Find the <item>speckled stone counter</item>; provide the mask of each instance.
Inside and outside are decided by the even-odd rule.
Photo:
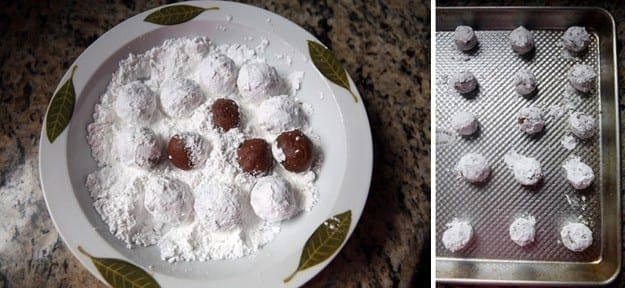
[[[251,3],[282,15],[309,30],[333,50],[357,85],[367,109],[374,138],[375,160],[371,189],[365,210],[355,232],[337,258],[320,274],[307,284],[311,287],[409,287],[429,280],[430,119],[429,34],[429,1],[384,1],[313,3],[280,0]],[[164,1],[123,1],[35,1],[31,4],[24,3],[0,4],[0,63],[1,67],[0,102],[0,287],[104,287],[79,264],[66,248],[48,215],[39,182],[38,163],[38,145],[43,116],[54,89],[70,64],[88,45],[113,26],[131,16],[164,3]]]
[[[618,79],[620,104],[619,108],[621,125],[620,129],[621,153],[623,153],[625,146],[625,139],[624,137],[625,125],[623,125],[625,117],[625,70],[622,68],[625,67],[625,51],[622,49],[625,48],[625,2],[621,1],[567,1],[563,0],[557,1],[523,1],[517,0],[509,1],[456,1],[438,0],[436,6],[499,6],[503,5],[510,6],[543,6],[547,5],[552,6],[575,6],[602,7],[609,11],[615,19],[617,36]],[[621,272],[617,279],[609,287],[621,287],[625,286],[625,272],[621,268]],[[624,187],[622,187],[623,190],[621,194],[622,204],[622,223],[625,225],[625,210],[623,210],[625,206]],[[463,287],[465,286],[437,285],[440,287]],[[622,183],[625,180],[625,174],[621,168]],[[625,227],[623,225],[621,233],[625,232]],[[625,248],[625,241],[623,243],[623,248]],[[622,160],[624,155],[621,155]]]

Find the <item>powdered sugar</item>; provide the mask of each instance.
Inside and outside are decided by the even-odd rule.
[[[139,55],[132,55],[121,61],[107,89],[95,108],[93,123],[89,123],[87,140],[91,147],[93,156],[99,168],[87,176],[86,184],[95,208],[114,235],[129,247],[158,245],[163,259],[169,261],[184,261],[239,258],[251,254],[273,239],[280,230],[280,222],[267,222],[256,216],[249,202],[249,194],[257,179],[241,171],[237,162],[237,148],[246,138],[257,137],[272,143],[275,137],[257,125],[255,105],[240,101],[240,96],[225,89],[208,90],[202,79],[204,59],[218,55],[230,58],[237,68],[246,63],[264,63],[263,49],[254,49],[238,44],[215,46],[207,37],[168,39],[161,45]],[[121,151],[128,151],[129,141],[116,140],[130,124],[153,130],[162,149],[174,133],[188,137],[190,156],[204,163],[188,171],[177,169],[162,156],[154,167],[122,164]],[[156,106],[150,117],[131,118],[118,114],[115,105],[125,86],[131,84],[143,88],[128,90],[140,97],[152,95],[155,104],[159,96],[163,100],[163,91],[174,90],[172,85],[185,79],[199,83],[202,101],[182,117],[172,117],[175,113],[163,113],[164,107]],[[298,211],[310,211],[316,203],[318,195],[315,179],[322,161],[318,160],[311,171],[298,174],[287,172],[277,164],[271,175],[288,183],[295,197]],[[210,107],[217,97],[231,98],[238,102],[243,119],[241,127],[222,132],[213,127]],[[281,84],[272,96],[284,94],[294,98],[304,76],[293,78],[276,70],[274,79]],[[316,136],[307,122],[303,121],[299,126],[315,143],[316,153],[320,153]],[[297,101],[292,105],[298,105],[307,117],[312,111],[307,104]],[[213,219],[221,217],[219,223],[207,224],[206,218]],[[238,209],[237,216],[227,218],[228,211]],[[220,193],[211,191],[205,187],[212,187]],[[225,77],[224,84],[233,79]],[[266,41],[259,46],[268,47]],[[224,204],[207,207],[216,203]],[[232,204],[238,200],[239,206]],[[236,195],[230,198],[223,195]],[[176,109],[181,107],[172,105]]]
[[[510,151],[504,155],[504,161],[508,168],[513,172],[515,180],[519,183],[523,185],[534,185],[538,183],[543,178],[542,169],[539,161],[534,158],[528,157],[521,155],[514,151]]]
[[[287,95],[279,95],[281,96],[272,97],[262,102],[259,107],[257,117],[260,127],[271,133],[277,134],[281,131],[287,131],[299,128],[302,124],[304,115],[299,106],[295,104],[292,98]]]
[[[210,152],[211,147],[209,143],[200,135],[196,133],[187,132],[176,135],[179,137],[184,144],[184,150],[188,152],[189,160],[194,168],[201,167],[206,160]]]
[[[568,150],[574,150],[577,145],[577,139],[574,137],[570,135],[565,135],[560,141],[563,147]]]
[[[522,216],[515,219],[509,228],[509,232],[511,240],[521,247],[525,246],[533,242],[535,237],[535,225],[536,221],[534,217],[529,215],[527,216]]]
[[[565,161],[562,166],[565,170],[567,179],[574,188],[579,190],[584,189],[590,186],[594,180],[595,177],[592,168],[585,163],[577,156],[573,156]]]
[[[447,228],[443,234],[442,239],[443,244],[448,251],[455,252],[464,249],[470,242],[473,237],[473,229],[471,224],[467,221],[454,218],[450,223],[446,224]]]
[[[561,240],[564,246],[568,249],[575,252],[580,252],[588,248],[592,244],[593,240],[592,232],[585,224],[572,222],[565,225],[560,232]]]

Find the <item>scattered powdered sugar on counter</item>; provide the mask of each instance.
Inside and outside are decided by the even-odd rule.
[[[124,242],[128,247],[157,245],[165,261],[204,261],[212,259],[236,259],[251,254],[272,240],[279,231],[281,222],[264,221],[255,214],[249,202],[249,194],[258,178],[242,172],[237,163],[237,148],[247,138],[261,138],[272,144],[279,131],[268,131],[255,122],[258,102],[244,102],[236,92],[225,95],[212,95],[201,81],[203,60],[214,54],[225,54],[239,67],[248,62],[265,62],[263,54],[269,42],[265,39],[254,49],[238,44],[216,46],[206,37],[168,39],[161,45],[138,55],[132,54],[120,62],[106,91],[95,106],[94,121],[87,126],[87,139],[98,168],[87,176],[86,186],[93,200],[93,205],[114,236]],[[115,104],[124,87],[136,81],[153,91],[153,101],[159,103],[150,118],[138,126],[153,131],[158,141],[150,144],[160,146],[163,155],[153,168],[146,169],[149,163],[143,158],[140,165],[130,165],[119,156],[130,153],[126,146],[133,144],[120,138],[130,126],[138,125],[116,112]],[[294,193],[297,212],[310,211],[316,204],[318,197],[316,177],[323,158],[319,145],[319,139],[307,121],[311,116],[312,108],[295,97],[304,75],[298,71],[282,74],[280,70],[278,74],[284,83],[279,95],[297,100],[291,104],[300,108],[302,115],[297,127],[311,138],[318,159],[310,170],[302,173],[290,173],[277,163],[270,175],[283,179]],[[187,132],[198,133],[205,141],[206,146],[196,152],[204,151],[207,155],[191,154],[202,165],[187,171],[176,168],[166,160],[165,148],[172,135]],[[172,85],[183,80],[197,82],[206,99],[196,107],[173,118],[163,112],[159,98],[161,91],[172,91]],[[224,212],[213,206],[206,206],[206,201],[229,200],[206,195],[211,188],[224,184],[241,198],[238,218],[209,225],[201,221],[202,217]],[[224,132],[214,128],[211,116],[211,104],[219,97],[237,100],[242,117],[241,127]]]

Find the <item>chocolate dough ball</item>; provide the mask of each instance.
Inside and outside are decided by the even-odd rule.
[[[313,152],[312,150],[313,146],[311,140],[299,130],[294,130],[292,131],[284,132],[278,136],[276,140],[278,151],[282,152],[278,159],[286,170],[293,172],[302,172],[310,168],[313,158]]]
[[[273,159],[270,145],[265,140],[256,138],[257,139],[249,139],[244,141],[239,147],[237,151],[238,157],[238,162],[242,170],[255,176],[267,174],[273,166]]]
[[[573,112],[569,117],[569,125],[572,132],[576,136],[581,139],[586,139],[590,138],[594,135],[596,127],[596,123],[593,117],[589,115],[579,112]]]
[[[457,26],[454,33],[454,41],[459,51],[467,51],[473,49],[477,44],[477,39],[472,27],[468,26]]]
[[[461,71],[451,77],[451,85],[458,93],[463,94],[468,94],[472,92],[476,89],[478,84],[476,78],[471,72],[467,71]]]
[[[122,130],[117,140],[117,145],[120,152],[119,154],[119,158],[121,162],[129,166],[136,166],[145,169],[151,168],[157,165],[161,158],[161,147],[159,139],[153,130],[147,127],[135,128],[137,127],[132,127]]]
[[[183,133],[181,134],[177,134],[171,137],[167,149],[168,158],[175,167],[184,170],[190,170],[201,165],[206,161],[208,154],[208,145],[204,139],[199,134],[191,133]]]
[[[567,79],[572,87],[581,92],[586,93],[590,92],[596,85],[597,81],[597,74],[592,66],[583,64],[579,64],[577,63],[570,69],[567,75]]]
[[[563,46],[568,50],[572,52],[580,52],[586,49],[591,42],[590,35],[584,27],[576,26],[572,26],[567,29],[564,34],[562,38]]]
[[[524,132],[531,135],[539,133],[543,130],[545,126],[545,122],[542,110],[537,107],[523,107],[519,112],[517,117],[517,121],[519,129]]]
[[[212,115],[213,125],[217,128],[221,128],[225,131],[238,127],[240,123],[240,115],[239,108],[236,102],[230,99],[220,98],[215,101],[212,105]]]
[[[511,32],[509,36],[511,46],[514,52],[520,55],[523,55],[534,49],[534,38],[532,33],[524,27],[520,26]]]

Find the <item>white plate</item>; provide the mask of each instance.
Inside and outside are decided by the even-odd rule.
[[[367,197],[372,171],[372,142],[368,120],[362,101],[355,102],[349,91],[328,81],[313,65],[308,52],[307,40],[319,41],[312,35],[287,19],[262,9],[242,4],[213,1],[199,1],[184,3],[200,7],[219,7],[219,10],[206,11],[188,22],[171,26],[161,26],[143,21],[146,16],[161,7],[139,14],[123,22],[104,34],[81,54],[71,67],[77,67],[73,80],[76,93],[76,101],[71,120],[67,128],[51,144],[44,128],[41,135],[39,160],[42,187],[49,211],[59,232],[72,253],[99,279],[103,279],[89,259],[78,252],[77,247],[81,246],[93,256],[122,259],[136,264],[150,272],[162,287],[222,287],[261,286],[265,287],[300,286],[322,270],[332,258],[299,273],[287,284],[282,281],[297,268],[304,243],[324,220],[336,214],[351,210],[352,220],[348,235],[352,233],[360,216]],[[128,249],[112,235],[94,208],[85,186],[86,175],[97,168],[86,140],[86,125],[92,121],[93,107],[105,90],[118,63],[130,53],[141,53],[162,43],[165,39],[196,35],[206,36],[218,43],[244,43],[253,48],[264,37],[270,42],[265,54],[268,62],[280,71],[304,71],[305,75],[299,97],[312,105],[314,112],[311,122],[314,130],[320,137],[325,160],[317,180],[320,193],[319,201],[312,211],[282,225],[282,230],[273,241],[251,256],[239,259],[170,264],[160,259],[159,251],[155,247]],[[291,55],[293,64],[277,58],[276,54]],[[57,89],[70,78],[71,68],[64,76]],[[352,91],[361,99],[354,85],[349,79]],[[253,42],[243,39],[250,36],[254,37]]]

